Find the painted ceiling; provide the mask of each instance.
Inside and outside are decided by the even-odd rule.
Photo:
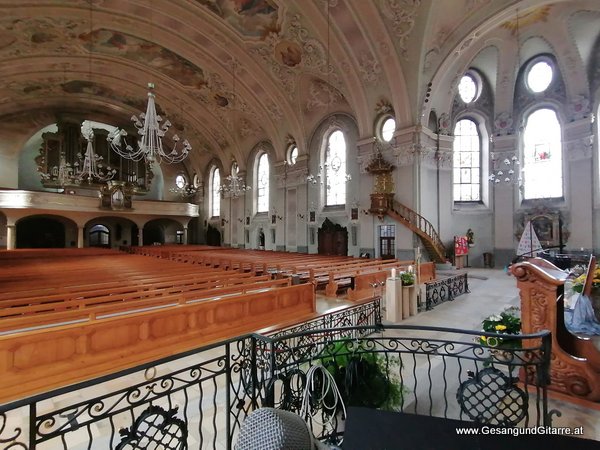
[[[483,34],[478,27],[485,26],[506,38],[513,30],[514,11],[523,2],[515,0],[107,0],[0,0],[0,117],[23,117],[39,128],[42,119],[35,119],[35,113],[46,118],[55,113],[78,111],[124,126],[131,115],[145,108],[147,82],[155,83],[158,108],[194,146],[192,164],[200,167],[215,156],[225,162],[235,158],[243,169],[251,148],[262,140],[271,142],[280,160],[291,137],[303,152],[318,121],[331,112],[347,112],[355,117],[361,138],[371,136],[374,118],[384,104],[394,109],[399,128],[413,126],[420,120],[426,88],[448,61],[448,55],[458,55]],[[552,17],[554,1],[528,1],[521,27],[533,26]]]

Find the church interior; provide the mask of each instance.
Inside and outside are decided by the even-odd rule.
[[[600,322],[600,271],[593,256],[600,247],[600,176],[597,115],[600,111],[600,1],[591,0],[0,0],[0,380],[0,443],[24,449],[253,448],[250,417],[269,408],[292,411],[315,437],[333,448],[363,448],[360,429],[370,421],[454,430],[456,426],[562,427],[579,436],[556,436],[567,445],[593,446],[600,431]],[[338,394],[349,410],[326,404],[333,396],[302,402],[314,378],[321,387],[330,376],[341,385],[339,357],[364,371],[383,369],[383,385],[357,387],[371,399],[362,403],[348,388]],[[403,438],[392,424],[379,445]],[[541,436],[520,436],[518,445],[542,445]],[[574,328],[587,298],[587,328]],[[433,421],[411,424],[411,414]]]

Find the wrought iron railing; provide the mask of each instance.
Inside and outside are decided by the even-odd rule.
[[[177,355],[94,380],[0,406],[0,444],[7,449],[94,449],[126,450],[148,448],[181,449],[233,448],[241,424],[249,411],[262,406],[275,406],[299,412],[300,396],[307,384],[306,375],[311,365],[320,364],[333,370],[340,361],[360,361],[366,354],[375,359],[384,377],[379,379],[380,385],[398,404],[389,406],[409,412],[504,425],[550,425],[546,395],[550,350],[550,333],[514,337],[519,344],[505,349],[489,348],[479,343],[479,333],[441,328],[423,328],[407,326],[389,326],[384,329],[375,321],[369,325],[320,329],[309,326],[301,332],[271,335],[248,335]],[[307,419],[320,439],[339,442],[340,432],[335,422],[343,420],[336,411],[314,402],[315,409]],[[328,319],[332,323],[349,321],[366,316],[357,308],[346,318],[343,311]],[[331,417],[335,425],[322,427],[317,423]],[[376,317],[377,301],[370,307]]]
[[[462,273],[464,274],[455,275],[425,283],[425,294],[426,299],[425,304],[425,309],[430,310],[442,303],[448,301],[452,301],[459,295],[470,292],[468,284],[468,273]]]

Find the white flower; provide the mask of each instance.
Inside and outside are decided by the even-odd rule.
[[[502,319],[503,318],[497,315],[493,315],[489,317],[488,316],[488,320],[493,321],[501,321]]]

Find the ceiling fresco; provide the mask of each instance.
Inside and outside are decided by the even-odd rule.
[[[4,117],[19,114],[39,101],[40,107],[53,112],[64,104],[84,106],[86,95],[94,99],[94,108],[106,103],[106,114],[120,114],[124,106],[140,112],[146,108],[145,84],[155,81],[159,108],[175,125],[192,131],[213,153],[236,154],[238,160],[260,141],[270,141],[281,158],[285,151],[286,139],[291,135],[303,152],[321,118],[331,112],[349,113],[355,119],[362,138],[372,136],[379,102],[384,101],[396,112],[399,127],[415,126],[424,112],[422,100],[430,82],[445,95],[465,70],[452,62],[484,40],[504,39],[516,29],[513,12],[520,4],[523,12],[518,23],[525,30],[536,29],[535,24],[558,21],[557,12],[566,17],[565,9],[600,9],[598,0],[515,0],[510,2],[498,0],[173,0],[169,1],[137,0],[0,0],[0,112]],[[478,27],[491,23],[491,29],[482,32]],[[451,70],[447,76],[438,73]]]
[[[277,32],[279,28],[278,6],[273,0],[195,0],[200,4],[216,15],[226,23],[234,28],[242,37],[264,39],[269,34],[273,32]]]

